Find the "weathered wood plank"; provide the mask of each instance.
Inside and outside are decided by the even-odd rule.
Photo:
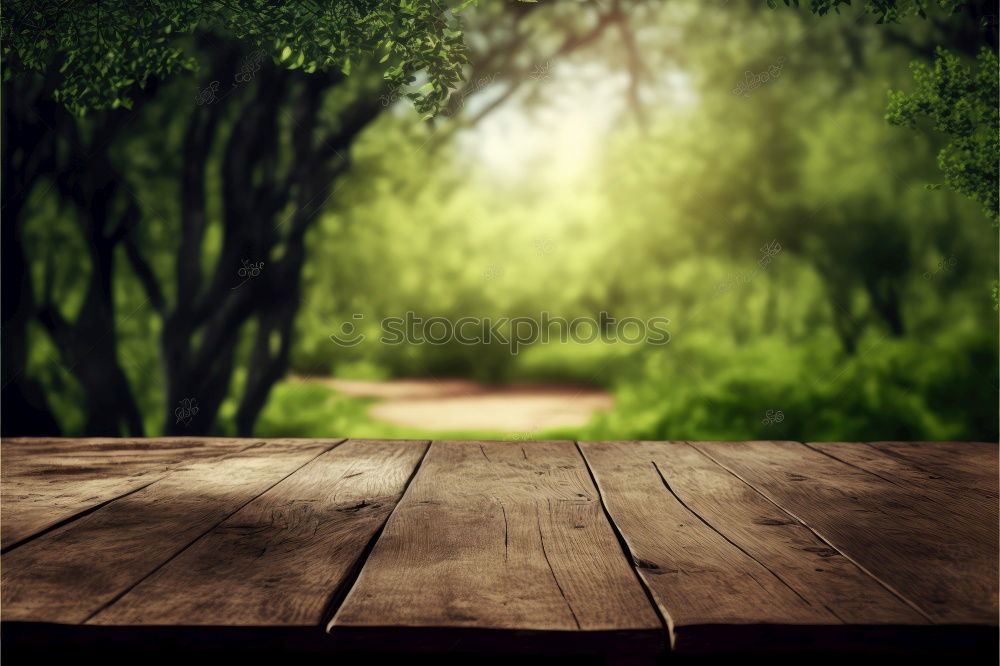
[[[631,551],[639,571],[671,626],[674,648],[677,652],[805,649],[829,647],[902,645],[913,637],[902,634],[894,641],[883,625],[924,625],[927,620],[807,528],[727,471],[684,442],[648,442],[616,441],[579,443],[610,514]],[[845,624],[875,626],[869,635]]]
[[[329,626],[335,640],[322,634],[324,615],[342,593],[425,448],[417,443],[351,442],[324,454],[332,442],[176,439],[170,440],[3,440],[4,526],[36,520],[3,556],[3,639],[50,642],[54,636],[97,646],[127,638],[136,647],[185,644],[315,649],[343,648],[637,653],[660,647],[663,630],[604,514],[583,460],[570,443],[437,443],[399,508],[369,562],[344,608]],[[725,652],[752,649],[883,649],[913,652],[995,650],[997,446],[983,443],[687,443],[581,443],[639,573],[673,626],[679,651]],[[939,624],[930,626],[901,597]]]
[[[663,648],[663,627],[626,558],[604,512],[582,459],[572,442],[504,442],[436,441],[371,553],[357,581],[330,624],[330,631],[342,647],[371,649],[473,651],[649,652]]]
[[[905,457],[892,455],[866,443],[820,442],[805,445],[844,463],[874,475],[892,484],[908,489],[937,504],[937,512],[960,525],[963,532],[998,546],[997,524],[1000,519],[998,509],[997,476],[988,481],[957,473],[951,473],[946,477],[914,463]]]
[[[339,597],[369,543],[391,513],[429,445],[426,441],[350,440],[316,458],[243,507],[91,620],[90,624],[105,625],[246,626],[269,627],[320,627],[332,598]]]
[[[4,551],[22,541],[114,499],[135,491],[162,478],[172,469],[195,460],[217,458],[253,445],[252,440],[230,438],[96,439],[15,439],[4,439],[0,448],[0,483],[3,520],[0,526],[0,546]]]
[[[892,457],[908,462],[917,468],[930,474],[940,476],[953,482],[974,490],[980,494],[988,492],[992,498],[997,496],[996,482],[1000,473],[1000,447],[996,443],[974,442],[871,442],[867,444]]]
[[[4,555],[0,594],[3,621],[82,623],[258,495],[341,440],[275,440],[218,459],[194,462],[170,473],[157,482],[18,547]]]
[[[997,626],[997,541],[983,541],[979,528],[970,531],[965,523],[952,520],[953,513],[940,511],[940,505],[909,488],[896,485],[795,442],[755,442],[751,444],[727,442],[691,443],[694,447],[711,457],[810,527],[847,556],[916,605],[935,622],[942,623]]]

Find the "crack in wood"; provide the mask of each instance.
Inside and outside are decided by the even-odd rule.
[[[494,498],[498,503],[501,509],[504,522],[504,561],[508,562],[509,529],[508,518],[503,502],[498,497],[494,496]]]
[[[767,565],[731,539],[713,525],[706,519],[687,504],[672,488],[661,470],[654,460],[650,462],[656,471],[668,492],[689,512],[710,529],[721,537],[749,558],[757,563],[772,575],[776,579],[809,606],[813,606],[813,604]]]
[[[545,546],[545,541],[541,527],[540,516],[540,510],[536,504],[536,522],[542,553],[552,578],[570,613],[575,623],[578,630],[582,629],[580,622],[554,571]]]

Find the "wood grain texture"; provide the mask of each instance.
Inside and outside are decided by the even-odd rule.
[[[959,527],[962,532],[998,548],[997,524],[1000,517],[998,511],[997,476],[991,482],[950,471],[947,477],[929,467],[923,467],[902,456],[895,456],[867,443],[822,442],[805,445],[833,458],[880,478],[887,482],[915,493],[936,504],[939,517],[945,517]]]
[[[609,512],[632,551],[636,566],[671,623],[677,651],[717,650],[720,642],[733,651],[769,647],[782,642],[773,627],[754,634],[751,627],[772,624],[788,625],[795,636],[792,647],[806,647],[857,639],[861,633],[845,625],[924,625],[928,620],[792,517],[686,442],[618,442],[580,442]],[[810,640],[804,627],[825,626]],[[878,630],[878,639],[884,640],[886,631]]]
[[[582,459],[572,442],[504,442],[436,441],[374,548],[357,581],[330,624],[330,631],[341,647],[400,650],[491,651],[646,652],[662,649],[664,628],[626,558],[605,514]]]
[[[902,647],[913,638],[914,631],[888,632],[890,626],[924,625],[928,621],[807,528],[731,474],[684,442],[616,442],[580,442],[609,512],[630,549],[638,569],[671,626],[673,647],[678,652],[705,652],[794,649],[803,650],[880,646]]]
[[[175,470],[148,487],[116,500],[68,524],[21,545],[4,555],[1,592],[3,621],[82,623],[245,504],[341,440],[272,440],[222,458],[195,462]]]
[[[997,626],[997,567],[996,524],[975,526],[954,519],[957,511],[942,509],[942,502],[931,500],[914,489],[893,483],[795,442],[700,442],[691,444],[735,474],[810,527],[847,556],[914,604],[936,623]],[[982,535],[992,531],[995,538],[983,540]]]
[[[997,498],[997,480],[1000,475],[1000,447],[997,443],[975,442],[871,442],[867,444],[890,457],[904,461],[933,476],[939,476],[962,487],[991,498]]]
[[[0,573],[3,641],[29,653],[40,646],[130,647],[144,654],[167,647],[292,651],[381,651],[602,653],[617,657],[658,654],[668,639],[657,609],[668,619],[678,652],[823,651],[995,656],[997,640],[997,445],[984,443],[592,442],[434,442],[310,440],[173,439],[158,440],[3,440],[4,535],[11,534]]]
[[[320,627],[326,619],[323,614],[346,582],[370,543],[397,503],[426,450],[427,441],[350,440],[316,458],[240,509],[109,607],[88,622],[101,625],[197,625],[278,627],[291,626]]]
[[[112,438],[90,439],[13,439],[3,439],[0,449],[0,514],[0,546],[5,550],[32,536],[112,500],[137,490],[160,479],[176,467],[196,460],[217,458],[255,444],[252,440],[229,438],[194,438],[132,439]]]

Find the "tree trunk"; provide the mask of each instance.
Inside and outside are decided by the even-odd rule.
[[[4,107],[2,133],[2,216],[0,238],[1,263],[7,278],[0,281],[0,309],[2,313],[2,328],[0,358],[2,382],[2,436],[52,436],[60,434],[60,427],[48,405],[41,384],[27,376],[28,324],[35,314],[34,288],[29,263],[22,246],[23,214],[28,198],[42,177],[53,174],[55,163],[52,102],[43,102],[51,93],[51,82],[29,82],[13,79],[3,83]]]
[[[73,133],[66,139],[73,153],[75,167],[63,171],[57,179],[60,192],[76,204],[77,222],[88,248],[90,267],[85,300],[74,321],[67,320],[49,294],[39,309],[39,319],[56,345],[67,369],[81,385],[86,396],[86,422],[84,434],[92,436],[142,436],[144,431],[141,414],[117,355],[118,344],[116,315],[113,294],[114,251],[122,237],[120,231],[123,225],[134,223],[135,208],[120,216],[113,216],[113,207],[119,192],[121,182],[111,166],[107,156],[106,134],[99,128],[95,133],[96,149],[85,152],[73,125]],[[113,115],[108,117],[106,126],[118,124],[119,119]],[[113,217],[119,226],[112,227]]]

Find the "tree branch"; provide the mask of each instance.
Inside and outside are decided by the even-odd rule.
[[[152,267],[143,256],[141,251],[137,245],[134,236],[134,223],[126,232],[124,236],[124,245],[127,257],[133,270],[143,287],[148,297],[149,301],[156,311],[162,315],[166,312],[167,304],[161,288]],[[133,202],[129,207],[136,221],[139,217],[138,210]]]

